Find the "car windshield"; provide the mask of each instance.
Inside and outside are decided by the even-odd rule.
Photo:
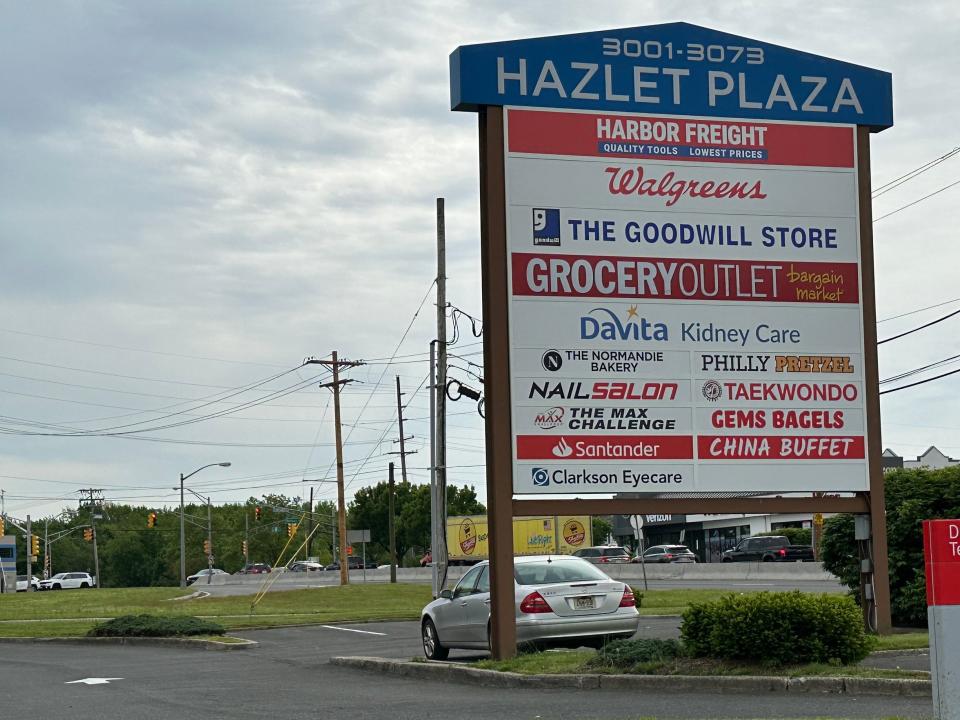
[[[515,579],[519,585],[538,585],[556,583],[607,580],[607,576],[590,563],[578,560],[572,559],[554,559],[521,563],[515,566]]]
[[[683,546],[669,546],[666,550],[673,553],[682,553],[691,552],[687,547]]]
[[[61,579],[66,577],[66,573],[59,573],[54,575],[51,579]]]
[[[604,555],[609,556],[627,556],[628,554],[625,548],[619,547],[615,548],[608,548],[604,550]]]

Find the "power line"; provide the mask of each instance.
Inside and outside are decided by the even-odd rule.
[[[960,373],[960,368],[954,370],[926,379],[909,384],[885,390],[880,391],[880,395],[886,394],[918,386],[930,382],[946,377],[959,373]]]
[[[880,186],[873,191],[872,196],[874,198],[878,197],[904,184],[960,153],[960,145],[949,151],[945,154],[914,169],[903,175]]]
[[[939,194],[959,184],[960,184],[960,180],[957,180],[933,192],[879,217],[872,221],[875,223],[898,213],[934,196]]]
[[[960,310],[956,310],[946,315],[925,324],[899,334],[880,341],[876,344],[881,345],[914,333],[944,321],[956,315],[960,314]]]
[[[877,324],[919,313],[931,309],[954,303],[960,301],[960,298],[956,298],[907,312],[885,318],[877,321]]]
[[[948,358],[917,368],[910,370],[880,381],[881,385],[901,380],[906,378],[937,367],[945,365],[960,359],[960,355],[955,355]]]

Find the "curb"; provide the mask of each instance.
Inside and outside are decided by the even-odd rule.
[[[241,642],[224,643],[212,640],[185,638],[118,637],[45,637],[41,638],[23,637],[1,637],[0,644],[35,644],[50,643],[61,644],[94,645],[166,646],[186,649],[219,651],[248,650],[260,644],[255,641],[245,639]]]
[[[898,655],[910,656],[917,655],[930,655],[930,647],[919,648],[896,650],[882,650],[872,651],[869,656],[878,656],[880,657]]]
[[[932,693],[930,680],[834,677],[789,678],[758,676],[700,676],[567,674],[563,675],[526,675],[473,668],[453,663],[424,661],[418,662],[372,657],[331,657],[330,664],[415,678],[467,683],[486,687],[505,688],[540,688],[643,690],[647,691],[732,694],[736,693],[755,694],[771,692],[929,697]]]

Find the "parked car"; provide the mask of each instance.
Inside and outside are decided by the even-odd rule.
[[[633,637],[640,621],[634,595],[629,585],[612,579],[588,561],[570,556],[529,556],[514,558],[517,642],[536,646],[597,647],[612,639]],[[473,567],[462,577],[453,590],[443,590],[439,597],[424,608],[421,617],[421,631],[424,651],[427,659],[444,660],[451,648],[490,649],[489,561],[483,561]]]
[[[94,578],[89,574],[84,572],[74,572],[70,573],[59,573],[48,579],[39,581],[38,590],[55,590],[85,588],[91,588],[95,586]]]
[[[187,577],[186,580],[186,585],[188,586],[202,579],[205,583],[207,576],[221,575],[226,575],[230,574],[221,569],[214,568],[212,569],[204,568],[196,573]]]
[[[265,563],[252,563],[245,566],[245,567],[238,571],[238,574],[263,574],[270,573],[272,569],[271,566]]]
[[[629,563],[631,560],[631,555],[627,549],[619,546],[597,546],[593,547],[582,548],[574,552],[573,556],[581,558],[595,564],[618,563]]]
[[[735,548],[723,552],[721,558],[722,562],[737,562],[754,561],[759,562],[814,561],[813,548],[807,545],[792,545],[786,536],[756,536],[742,539]]]
[[[26,592],[28,588],[28,579],[26,575],[17,575],[16,582],[16,592]],[[31,576],[29,580],[29,588],[35,591],[39,589],[39,581],[37,577]]]
[[[310,561],[298,561],[289,566],[289,572],[310,572],[323,571],[324,567],[322,564]]]
[[[368,561],[365,567],[363,559],[355,556],[348,556],[348,570],[358,570],[375,568],[377,567],[376,563],[372,561]],[[340,570],[340,562],[337,560],[326,566],[325,570],[329,571],[334,570]]]
[[[696,563],[696,555],[688,547],[681,545],[657,545],[649,548],[644,552],[642,558],[644,563]],[[631,561],[637,563],[641,562],[639,555]]]

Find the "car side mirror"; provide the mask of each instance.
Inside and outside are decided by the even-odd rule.
[[[452,600],[453,598],[453,591],[449,589],[445,589],[440,592],[439,596],[441,599]]]

